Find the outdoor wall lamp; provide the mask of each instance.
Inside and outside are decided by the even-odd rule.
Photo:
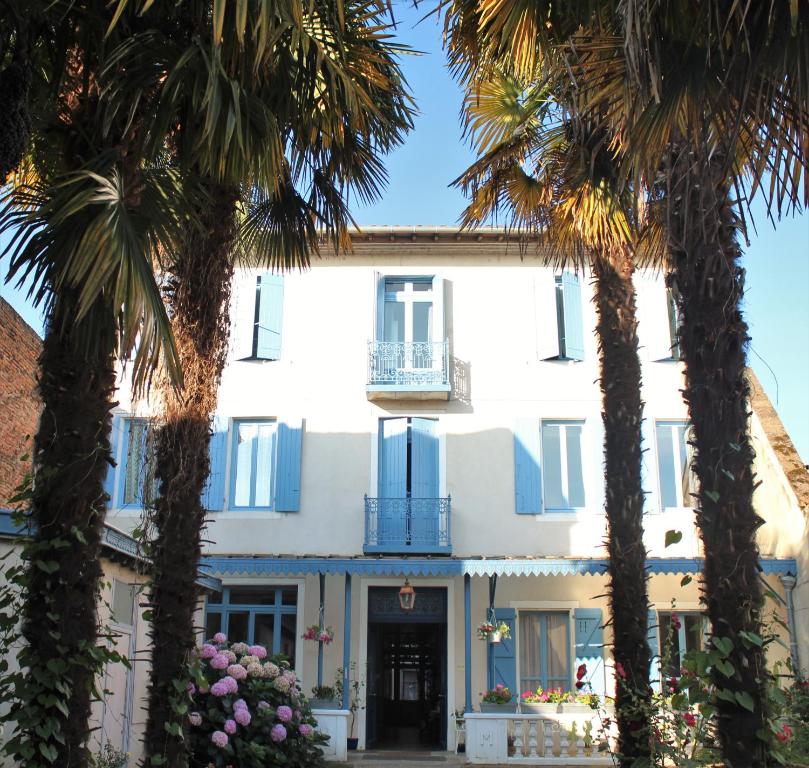
[[[416,593],[412,586],[409,583],[408,579],[406,578],[405,583],[398,593],[400,605],[402,610],[408,612],[414,609]]]

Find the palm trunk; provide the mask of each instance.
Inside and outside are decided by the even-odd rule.
[[[174,681],[187,679],[187,663],[195,642],[194,616],[201,593],[196,586],[205,514],[201,498],[209,472],[209,442],[211,418],[215,411],[220,380],[226,357],[229,326],[229,303],[232,272],[232,248],[235,237],[237,189],[215,185],[210,188],[210,206],[198,215],[199,228],[190,228],[180,253],[175,258],[168,289],[172,324],[185,382],[183,392],[178,394],[167,385],[162,386],[164,421],[156,436],[155,474],[159,492],[154,514],[152,605],[152,669],[146,737],[146,766],[150,757],[165,756],[167,768],[180,768],[188,763],[182,736],[183,718],[174,711],[171,702],[183,700],[174,687]],[[180,726],[172,735],[165,727],[172,722]]]
[[[28,669],[23,690],[17,692],[21,707],[16,718],[28,747],[34,749],[20,764],[39,765],[48,753],[55,756],[48,764],[72,768],[88,765],[88,723],[95,682],[104,660],[94,653],[98,634],[97,607],[102,573],[98,558],[107,497],[103,486],[109,465],[112,398],[115,386],[114,362],[115,334],[101,332],[90,353],[65,329],[74,322],[63,301],[55,304],[40,358],[40,393],[44,407],[34,445],[34,484],[30,512],[35,529],[28,550],[30,557],[22,629],[27,646],[20,652],[19,663]],[[100,308],[114,329],[114,315]]]
[[[686,367],[685,399],[688,404],[692,426],[693,467],[699,483],[696,516],[704,548],[703,588],[713,639],[728,639],[732,646],[727,658],[735,672],[728,678],[714,665],[713,683],[731,696],[716,697],[718,738],[728,768],[767,765],[768,747],[761,735],[767,733],[766,662],[763,649],[743,636],[749,632],[760,636],[763,603],[756,532],[762,521],[753,508],[753,451],[748,434],[749,387],[745,376],[747,329],[741,311],[744,278],[737,241],[737,222],[721,157],[708,159],[686,149],[675,159],[670,234],[673,281],[678,292],[681,321],[679,336],[681,353]]]
[[[599,341],[605,444],[606,513],[608,524],[609,581],[614,661],[621,664],[626,676],[617,678],[616,707],[621,765],[630,766],[649,757],[649,670],[651,653],[648,643],[647,615],[648,611],[646,552],[643,540],[643,494],[641,482],[641,422],[643,414],[641,395],[641,369],[638,353],[635,289],[632,281],[633,267],[630,255],[622,253],[613,258],[593,258],[593,268],[596,278],[597,333]]]

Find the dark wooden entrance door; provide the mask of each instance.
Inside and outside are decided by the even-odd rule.
[[[399,611],[396,590],[370,590],[369,601],[368,656],[366,727],[366,747],[401,749],[446,749],[446,726],[447,720],[446,697],[447,676],[446,663],[446,589],[417,589],[416,610],[410,614]],[[422,598],[422,611],[417,609]]]

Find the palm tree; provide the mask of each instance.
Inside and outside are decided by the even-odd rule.
[[[25,549],[27,564],[22,632],[26,643],[18,658],[25,673],[17,676],[11,716],[18,726],[5,749],[21,764],[29,766],[86,766],[88,722],[97,673],[108,657],[99,641],[96,611],[100,576],[98,555],[106,498],[103,483],[110,460],[109,443],[117,355],[134,354],[134,376],[141,381],[163,346],[169,371],[177,375],[176,356],[168,343],[170,331],[151,263],[157,242],[169,248],[177,230],[173,175],[160,169],[144,170],[139,162],[144,114],[151,112],[151,94],[144,93],[131,111],[104,119],[102,93],[111,73],[105,69],[109,52],[147,21],[134,11],[117,16],[103,0],[80,3],[50,3],[38,8],[36,48],[32,51],[40,77],[32,82],[32,143],[18,184],[5,198],[0,230],[12,232],[10,279],[32,280],[31,295],[46,311],[46,333],[40,360],[39,391],[44,409],[34,443],[34,480],[30,511],[35,533]]]
[[[636,216],[631,198],[621,190],[615,159],[606,136],[598,127],[565,118],[557,101],[565,88],[553,90],[540,79],[525,87],[517,78],[496,70],[482,83],[470,84],[465,101],[465,121],[480,157],[456,182],[473,198],[462,217],[464,226],[474,226],[503,209],[517,229],[532,231],[549,250],[556,267],[590,268],[595,278],[604,429],[605,473],[609,590],[615,663],[620,663],[627,674],[617,687],[616,706],[622,764],[629,766],[640,760],[650,760],[649,673],[651,652],[648,644],[646,551],[643,541],[643,495],[641,483],[641,424],[643,409],[633,280],[637,235]]]
[[[146,738],[146,757],[170,766],[185,765],[182,701],[175,684],[188,676],[189,654],[195,644],[194,612],[200,595],[196,583],[205,513],[201,497],[209,471],[208,439],[227,350],[230,286],[236,258],[282,270],[306,266],[325,235],[337,249],[347,244],[347,190],[355,190],[366,197],[375,197],[385,180],[380,156],[398,143],[411,124],[409,102],[395,56],[400,47],[387,41],[383,3],[348,4],[341,11],[330,1],[307,3],[292,1],[276,5],[269,29],[264,27],[261,2],[248,3],[244,20],[227,10],[218,32],[211,17],[188,6],[181,11],[189,37],[187,47],[177,47],[157,75],[180,118],[170,140],[174,161],[192,183],[205,191],[176,251],[166,257],[166,296],[185,383],[179,392],[166,378],[158,381],[162,418],[155,437],[155,479],[159,487],[153,513],[151,608],[152,670]],[[133,38],[121,62],[127,70],[139,71],[139,62],[152,60],[153,52],[168,48],[159,37]],[[236,139],[218,135],[216,127],[226,122],[243,129]]]
[[[555,60],[547,54],[562,50],[579,93],[577,113],[605,117],[624,166],[623,175],[645,185],[664,212],[671,281],[680,299],[679,345],[686,368],[685,396],[693,428],[693,468],[699,482],[696,517],[704,547],[703,587],[713,642],[729,663],[712,667],[717,713],[716,730],[728,766],[767,765],[773,742],[765,689],[768,677],[759,633],[763,600],[755,532],[762,522],[753,508],[753,453],[748,434],[748,385],[744,375],[748,337],[741,310],[744,282],[737,234],[744,229],[744,201],[759,190],[778,213],[807,201],[805,137],[809,128],[809,102],[805,85],[809,64],[809,6],[806,2],[736,3],[666,0],[655,4],[623,0],[588,2],[517,4],[473,0],[453,3],[448,18],[458,49],[475,58],[508,60],[519,71]]]

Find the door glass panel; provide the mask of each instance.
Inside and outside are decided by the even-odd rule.
[[[390,293],[403,292],[405,289],[405,285],[404,281],[386,280],[385,283],[385,289],[386,293]]]
[[[297,604],[297,589],[298,588],[294,587],[282,589],[282,604],[286,606],[293,606]]]
[[[248,631],[248,612],[231,612],[228,616],[228,629],[227,634],[229,642],[249,642]]]
[[[206,615],[205,632],[205,638],[210,639],[217,633],[221,631],[222,623],[222,616],[218,613],[209,613]]]
[[[568,482],[568,503],[571,508],[581,508],[585,506],[585,500],[582,461],[581,441],[582,427],[577,425],[566,425],[567,466]]]
[[[541,669],[540,664],[540,615],[536,613],[521,612],[519,621],[520,631],[520,666],[521,680],[520,685],[521,691],[535,690],[540,684]]]
[[[280,652],[286,656],[290,661],[291,665],[294,669],[295,663],[296,627],[296,616],[293,614],[281,614],[281,629]]]
[[[270,653],[273,653],[274,633],[274,628],[275,618],[274,614],[256,614],[254,626],[255,643],[266,647]]]
[[[674,507],[678,506],[676,489],[677,479],[674,472],[674,447],[672,443],[671,427],[667,424],[658,424],[656,428],[659,473],[661,490],[662,507]]]
[[[256,474],[255,483],[255,507],[269,507],[271,503],[271,482],[273,445],[275,434],[275,425],[268,423],[257,425],[257,434]]]
[[[390,342],[404,342],[404,311],[405,307],[403,303],[386,301],[384,312],[384,340]]]
[[[431,340],[432,322],[432,303],[428,302],[415,302],[413,305],[413,342],[425,342]]]
[[[703,630],[703,619],[702,615],[696,614],[687,614],[682,618],[684,619],[686,652],[690,651],[701,650],[704,635]]]
[[[432,279],[428,280],[420,280],[414,281],[413,286],[413,292],[423,292],[432,290]]]
[[[275,589],[256,588],[231,588],[230,599],[230,604],[249,605],[273,605],[275,601]]]
[[[252,469],[252,462],[253,444],[257,434],[257,424],[239,424],[236,452],[236,473],[234,497],[235,506],[250,506],[251,501]]]
[[[568,672],[567,666],[568,650],[567,632],[568,626],[568,617],[563,614],[546,614],[547,634],[547,671],[549,687],[561,687],[567,690]]]

